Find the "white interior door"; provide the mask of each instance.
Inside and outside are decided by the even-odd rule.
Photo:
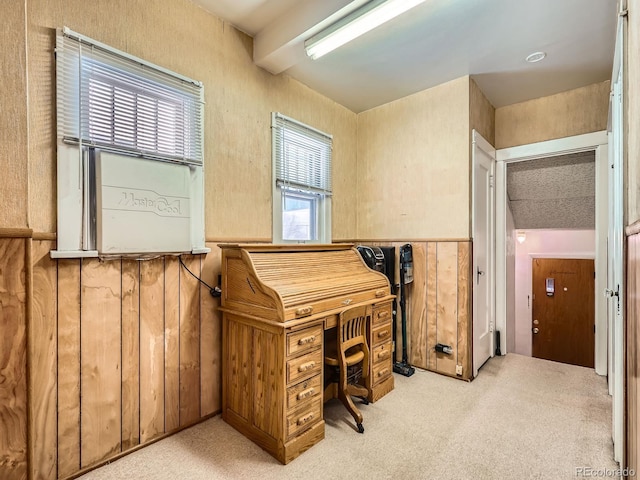
[[[612,422],[612,434],[614,445],[614,458],[623,465],[624,447],[624,359],[625,342],[623,310],[624,300],[624,223],[623,200],[624,187],[623,176],[624,131],[623,124],[623,81],[622,54],[623,28],[619,24],[616,48],[616,67],[614,73],[610,106],[611,122],[610,126],[609,157],[610,161],[609,178],[609,209],[607,289],[605,293],[608,299],[607,312],[609,340],[609,392],[613,395]]]
[[[472,272],[473,278],[473,364],[474,376],[477,376],[479,368],[493,355],[494,347],[494,322],[495,302],[494,298],[495,274],[494,252],[495,236],[494,222],[495,210],[494,178],[495,160],[495,149],[474,130],[472,146],[473,179],[472,184],[473,212],[472,216],[473,252]]]

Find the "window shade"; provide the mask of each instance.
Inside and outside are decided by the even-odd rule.
[[[65,142],[94,146],[108,150],[151,158],[201,165],[203,161],[202,135],[203,131],[203,88],[201,83],[191,80],[135,58],[68,30],[58,31],[56,47],[58,102],[58,136]]]
[[[324,133],[275,112],[272,117],[273,139],[273,146],[275,150],[276,164],[276,182],[282,186],[293,187],[326,195],[330,195],[332,190],[331,179],[332,136]]]

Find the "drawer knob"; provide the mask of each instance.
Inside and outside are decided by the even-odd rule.
[[[389,369],[384,369],[380,371],[379,371],[377,375],[378,377],[382,377],[388,375],[389,373]]]
[[[297,421],[297,425],[300,426],[305,424],[309,422],[314,419],[314,415],[315,414],[311,413],[307,415],[299,418]]]
[[[298,344],[299,345],[304,345],[314,343],[316,339],[315,335],[313,335],[299,339]]]
[[[386,291],[383,289],[379,289],[381,290],[377,290],[375,293],[376,298],[378,298],[382,297],[386,295]]]
[[[388,317],[389,316],[389,312],[387,311],[380,311],[382,312],[378,312],[377,316],[379,319],[383,319]]]
[[[378,359],[383,359],[389,357],[390,351],[388,350],[387,350],[380,352],[378,355]]]
[[[304,372],[311,369],[315,367],[315,361],[311,361],[304,364],[302,364],[298,367],[298,371],[300,372]]]
[[[310,388],[308,389],[303,391],[298,394],[297,397],[298,400],[302,400],[309,397],[314,395],[315,391],[315,389],[314,388]]]
[[[382,338],[386,337],[389,333],[389,330],[384,330],[379,332],[378,333],[378,338]]]
[[[313,311],[313,306],[305,306],[297,309],[295,313],[296,313],[296,316],[303,316],[311,314]]]

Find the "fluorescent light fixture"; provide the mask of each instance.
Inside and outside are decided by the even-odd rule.
[[[523,244],[526,239],[526,234],[524,231],[520,230],[516,232],[516,236],[518,243]]]
[[[317,59],[352,40],[390,20],[425,1],[426,0],[372,0],[336,22],[304,42],[307,55],[313,59]]]

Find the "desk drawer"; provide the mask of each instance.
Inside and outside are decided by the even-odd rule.
[[[308,380],[306,380],[298,384],[287,389],[287,409],[288,411],[296,409],[305,403],[310,403],[311,400],[322,393],[322,380],[320,375],[318,375]]]
[[[371,356],[372,362],[375,365],[386,360],[390,359],[392,355],[392,342],[387,342],[373,348]]]
[[[389,377],[392,373],[392,360],[390,356],[388,358],[373,365],[371,382],[374,385],[384,380]]]
[[[318,349],[315,351],[310,353],[287,361],[287,383],[291,384],[318,374],[322,372],[323,357],[322,356],[322,349]]]
[[[391,341],[392,337],[392,326],[390,322],[377,327],[373,328],[372,333],[372,344],[374,347],[382,343]]]
[[[310,351],[321,347],[322,342],[323,328],[321,324],[298,331],[287,334],[287,355],[292,356],[306,351]]]
[[[322,397],[319,396],[314,398],[310,404],[303,408],[299,409],[294,412],[287,415],[286,424],[286,434],[287,438],[292,437],[307,429],[322,419]]]
[[[372,312],[372,324],[377,325],[381,324],[385,322],[390,322],[392,319],[392,306],[390,302],[385,304],[379,305],[374,306]]]

